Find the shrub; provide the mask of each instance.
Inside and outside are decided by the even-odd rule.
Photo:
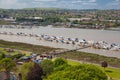
[[[33,62],[28,62],[30,63],[26,63],[21,66],[19,70],[19,71],[22,75],[22,80],[42,80],[41,76],[43,75],[43,71],[41,67],[37,64]]]
[[[54,65],[56,67],[63,65],[68,63],[67,62],[67,61],[61,58],[57,58],[56,60],[55,58]]]
[[[10,70],[11,72],[14,68],[15,70],[16,65],[14,61],[12,59],[8,58],[2,58],[4,59],[0,60],[0,69],[5,70],[6,75],[7,79],[8,80],[10,79]]]
[[[68,68],[66,68],[66,69],[61,71],[57,71],[52,74],[50,76],[49,75],[47,80],[107,80],[106,74],[100,70],[100,69],[93,65],[83,64],[79,66],[72,66]]]
[[[30,63],[26,63],[22,65],[19,69],[19,72],[22,73],[22,80],[26,80],[27,79],[27,75],[33,67],[34,63],[32,62],[28,62]]]
[[[23,56],[25,55],[22,54],[18,54],[11,56],[12,59],[16,59],[14,58],[18,59]]]
[[[5,58],[5,54],[4,53],[0,53],[0,60],[4,58]]]
[[[34,63],[34,65],[30,72],[27,74],[27,80],[42,80],[43,71],[41,67],[36,63]]]
[[[65,64],[63,65],[62,65],[58,67],[56,67],[54,71],[60,71],[65,70],[72,67],[70,66],[72,65]]]
[[[41,64],[40,65],[43,69],[43,73],[46,75],[51,74],[49,73],[53,72],[54,68],[54,65],[52,61],[50,60],[43,60]]]

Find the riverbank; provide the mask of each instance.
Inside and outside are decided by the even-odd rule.
[[[60,54],[57,55],[57,57],[62,57],[68,59],[76,60],[81,62],[84,63],[92,63],[96,64],[101,65],[102,60],[103,61],[107,61],[109,65],[109,66],[114,67],[120,68],[120,62],[119,64],[120,60],[120,59],[113,57],[108,57],[96,54],[86,52],[74,51],[70,51],[72,52],[67,52]]]
[[[12,42],[8,41],[0,40],[0,47],[4,48],[8,48],[20,50],[24,50],[30,52],[28,51],[35,53],[46,53],[52,51],[57,50],[57,48],[55,48],[44,46],[37,45],[24,43],[16,42]]]
[[[59,49],[48,47],[41,46],[37,45],[33,45],[24,43],[12,42],[0,40],[0,47],[6,48],[10,48],[19,50],[28,51],[39,54],[45,53],[49,53],[52,52],[57,54],[57,57],[62,57],[70,59],[79,60],[84,62],[88,62],[97,64],[101,64],[101,61],[107,61],[109,64],[111,66],[120,68],[120,62],[119,64],[120,60],[120,59],[113,57],[107,57],[96,54],[86,52],[74,51],[68,51],[57,53],[53,51],[60,51],[60,49]],[[50,54],[53,55],[55,54]]]
[[[104,30],[116,31],[120,31],[120,28],[109,28],[107,29]]]
[[[120,38],[119,36],[120,32],[118,31],[113,31],[97,30],[91,30],[79,29],[63,28],[53,28],[49,26],[47,27],[43,27],[28,29],[18,29],[6,28],[2,28],[1,27],[0,32],[5,32],[9,33],[10,32],[16,34],[25,33],[25,35],[31,34],[35,34],[39,36],[42,34],[47,35],[51,37],[52,36],[58,37],[62,36],[64,38],[69,38],[73,39],[78,38],[79,40],[83,40],[85,39],[87,41],[104,42],[108,42],[106,43],[110,44],[114,43],[119,45],[120,43]],[[44,40],[40,40],[38,36],[38,38],[36,37],[24,36],[24,34],[19,35],[21,36],[13,35],[5,35],[1,34],[0,37],[1,40],[9,41],[14,42],[19,42],[31,44],[36,45],[48,46],[54,48],[71,49],[69,50],[78,48],[80,47],[75,45],[69,44],[65,44],[64,42],[64,44],[60,42],[59,44],[59,42],[57,43],[53,41],[54,42]],[[105,50],[101,49],[85,48],[86,49],[82,49],[79,51],[86,52],[102,55],[110,57],[115,57],[120,58],[120,52],[118,51]]]
[[[44,40],[39,40],[35,38],[37,37],[31,37],[21,36],[7,35],[0,35],[0,38],[1,40],[10,41],[14,43],[15,42],[20,42],[29,44],[33,45],[44,46],[48,46],[54,48],[69,49],[70,50],[75,49],[80,47],[75,45],[65,44],[59,43],[46,41]],[[120,58],[120,52],[118,51],[113,51],[105,50],[90,48],[86,48],[84,49],[80,49],[79,51],[92,53],[100,55],[103,55],[109,57],[115,57]],[[32,46],[31,47],[32,49]]]
[[[63,25],[64,26],[58,25],[59,26],[49,25],[38,25],[40,26],[34,25],[29,26],[31,25],[0,25],[1,30],[2,28],[15,29],[28,29],[37,28],[44,27],[57,28],[62,28],[75,29],[79,29],[92,30],[104,30],[108,31],[106,30],[111,31],[120,31],[120,30],[119,26],[118,28],[113,28],[115,27],[111,28],[113,27],[109,28],[104,28],[106,29],[103,28],[99,29],[93,28],[89,28],[75,27],[66,27]]]

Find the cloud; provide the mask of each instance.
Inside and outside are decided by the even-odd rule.
[[[84,5],[93,6],[97,6],[97,3],[81,3]]]
[[[115,0],[116,2],[120,2],[120,0]]]
[[[47,2],[56,1],[58,0],[34,0],[34,2]]]
[[[96,2],[96,0],[90,0],[87,2]]]
[[[23,8],[27,6],[27,4],[25,3],[19,3],[18,0],[0,0],[0,8],[4,8],[8,9],[15,8],[13,9],[19,8]]]
[[[120,9],[120,0],[115,0],[111,2],[110,2],[107,4],[105,5],[110,6],[119,6]]]
[[[75,0],[77,1],[73,1],[72,4],[77,4],[82,5],[85,6],[83,5],[90,6],[96,6],[97,5],[97,1],[95,0]]]
[[[10,8],[8,9],[13,8],[15,9],[20,8],[27,8],[42,7],[48,7],[63,8],[78,9],[85,9],[83,8],[87,9],[85,8],[90,9],[88,8],[93,9],[97,8],[99,9],[112,8],[112,7],[116,9],[117,8],[119,8],[120,10],[120,0],[103,0],[105,1],[101,0],[0,0],[0,8],[8,8],[6,9]]]
[[[81,5],[81,7],[84,6],[84,8],[88,8],[86,7],[90,8],[96,6],[95,7],[98,5],[98,4],[96,0],[76,0],[72,1],[72,4],[77,5]],[[90,7],[90,6],[91,6],[92,7]]]

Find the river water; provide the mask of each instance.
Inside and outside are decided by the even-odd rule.
[[[84,29],[68,28],[53,28],[50,26],[46,27],[33,28],[29,29],[20,29],[4,28],[0,28],[0,32],[6,31],[7,32],[12,32],[14,33],[21,32],[35,34],[42,35],[40,34],[44,34],[52,36],[60,36],[74,38],[84,39],[88,40],[99,41],[105,41],[109,43],[115,43],[120,44],[120,31],[114,31],[102,30],[98,30]],[[65,44],[50,42],[45,41],[41,41],[31,37],[24,37],[16,36],[4,35],[0,35],[0,39],[10,41],[21,42],[33,44],[38,45],[50,46],[51,47],[59,48],[74,49],[78,47],[78,46],[69,45]],[[95,53],[102,55],[113,57],[117,57],[120,58],[120,52],[112,51],[95,50],[90,48],[91,49],[87,48],[89,49],[84,49],[80,51]]]

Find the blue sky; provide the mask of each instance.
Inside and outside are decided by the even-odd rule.
[[[14,9],[29,8],[37,8],[35,7],[40,8],[50,8],[48,7],[61,8],[76,9],[120,9],[120,0],[0,0],[0,8],[10,9]]]

